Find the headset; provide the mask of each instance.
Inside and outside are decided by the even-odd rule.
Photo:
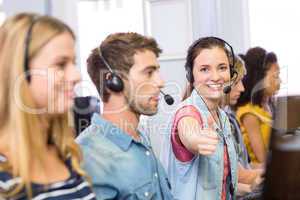
[[[100,59],[102,60],[105,66],[109,71],[110,73],[109,77],[105,77],[104,83],[106,87],[110,89],[111,91],[115,92],[119,92],[123,91],[124,87],[124,83],[120,76],[114,72],[106,60],[107,59],[104,59],[101,48],[100,46],[98,49]]]
[[[25,71],[27,81],[29,82],[31,81],[31,77],[29,73],[29,49],[32,33],[33,28],[36,23],[40,18],[39,16],[34,16],[30,25],[29,26],[28,30],[25,37],[25,41],[24,58],[24,73]]]
[[[117,74],[116,73],[108,63],[104,57],[102,52],[101,45],[98,49],[100,59],[102,60],[106,68],[109,70],[110,74],[108,77],[105,77],[104,83],[108,89],[109,88],[111,91],[116,92],[122,92],[124,88],[124,83],[120,76]],[[174,100],[172,96],[164,93],[160,90],[161,93],[164,97],[165,102],[169,105],[172,105],[174,102]]]
[[[231,62],[229,59],[230,77],[232,79],[237,78],[237,73],[235,69],[234,68],[236,60],[235,61],[235,56],[233,48],[229,43],[222,39],[217,37],[209,36],[211,37],[207,37],[201,38],[195,41],[190,47],[188,51],[188,53],[185,65],[186,73],[186,77],[189,82],[189,83],[193,84],[194,80],[193,73],[192,74],[193,64],[192,53],[189,53],[193,51],[194,51],[195,47],[196,49],[198,45],[205,40],[212,39],[218,40],[219,41],[223,43],[225,48],[230,54],[228,57],[232,59]],[[232,84],[233,86],[234,81],[231,81],[231,83],[223,88],[223,92],[226,94],[228,94],[231,90]]]

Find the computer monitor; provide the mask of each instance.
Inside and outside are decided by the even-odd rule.
[[[296,129],[300,127],[300,96],[281,96],[283,97],[278,97],[276,101],[275,102],[275,107],[273,129],[277,129],[276,130],[279,134],[280,132],[287,133],[291,131],[292,132]]]
[[[300,96],[288,96],[286,97],[280,97],[277,101],[275,109],[275,117],[271,136],[270,149],[266,165],[266,172],[263,193],[263,200],[300,200],[300,129],[299,131],[300,123]]]
[[[77,137],[85,128],[86,128],[90,125],[92,116],[95,113],[100,113],[100,100],[95,97],[91,96],[88,96],[84,97],[76,97],[74,101],[73,113],[74,115],[75,133]]]

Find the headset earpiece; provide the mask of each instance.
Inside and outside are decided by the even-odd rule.
[[[234,68],[235,67],[230,66],[230,78],[232,79],[239,74],[237,72]]]
[[[29,48],[31,40],[33,27],[40,18],[39,16],[33,16],[32,20],[28,28],[28,30],[26,34],[25,39],[24,60],[24,73],[26,74],[26,78],[29,84],[31,80],[31,77],[29,71]]]
[[[116,74],[116,73],[110,66],[103,56],[102,53],[101,47],[98,48],[98,49],[100,60],[101,58],[105,66],[109,71],[110,74],[105,77],[104,85],[108,87],[107,88],[114,92],[119,92],[123,91],[124,87],[124,85],[123,81],[120,76]]]
[[[110,74],[105,80],[105,84],[108,88],[109,89],[114,92],[119,92],[123,91],[124,87],[124,84],[121,78],[117,74],[113,72],[114,73],[110,73]]]
[[[193,83],[193,81],[194,81],[192,72],[191,67],[187,67],[186,69],[187,73],[186,71],[186,77],[189,83]]]

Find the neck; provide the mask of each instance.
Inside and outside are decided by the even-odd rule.
[[[139,120],[140,115],[131,110],[129,106],[128,105],[120,107],[121,106],[117,104],[112,102],[106,102],[108,103],[104,103],[102,116],[105,120],[109,121],[118,127],[126,133],[136,139],[139,139],[139,135],[137,131]]]
[[[217,100],[209,100],[205,98],[203,98],[204,101],[209,110],[214,113],[218,110],[219,105],[219,101]]]
[[[208,109],[212,112],[216,112],[218,108],[220,103],[220,99],[211,99],[207,98],[200,94],[196,88],[195,89],[198,95],[204,102]]]
[[[264,105],[269,104],[270,98],[269,96],[265,96],[263,99],[262,104]]]

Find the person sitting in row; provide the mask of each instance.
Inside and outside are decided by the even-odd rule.
[[[0,86],[0,192],[0,198],[20,200],[30,199],[53,200],[96,199],[89,183],[86,179],[86,174],[80,166],[81,154],[79,147],[75,142],[74,135],[71,125],[72,117],[68,114],[73,105],[74,87],[80,80],[80,74],[75,65],[75,37],[71,29],[60,21],[52,17],[26,13],[21,13],[7,19],[0,28],[0,74],[2,82]]]
[[[210,37],[205,37],[196,41],[189,47],[185,66],[189,86],[184,99],[175,111],[164,136],[164,147],[161,152],[161,159],[170,179],[173,194],[176,199],[183,200],[214,200],[218,199],[227,200],[235,197],[237,189],[237,157],[233,139],[228,118],[224,111],[220,108],[220,103],[224,95],[223,91],[225,86],[230,80],[233,68],[232,59],[231,59],[234,54],[232,48],[228,48],[229,44],[220,38]]]
[[[255,47],[248,50],[244,57],[247,71],[247,74],[243,80],[243,82],[245,89],[238,101],[237,106],[237,118],[240,124],[245,144],[250,157],[251,162],[256,163],[264,163],[266,158],[272,123],[272,98],[280,88],[279,67],[276,55],[272,52],[268,52],[264,49],[260,47]]]
[[[228,116],[231,126],[232,133],[235,140],[235,145],[238,158],[239,165],[238,170],[238,190],[237,195],[241,200],[245,196],[252,192],[252,191],[257,189],[257,186],[261,184],[262,180],[263,180],[261,176],[263,172],[263,169],[252,169],[249,162],[249,158],[247,150],[243,141],[242,133],[237,119],[235,115],[235,106],[239,98],[241,93],[244,92],[244,87],[242,81],[243,78],[246,73],[246,69],[243,61],[239,56],[235,56],[235,64],[234,69],[236,73],[233,79],[233,83],[229,94],[229,98],[226,98],[225,101],[226,106],[223,108]],[[259,193],[255,191],[259,195]]]
[[[91,125],[82,132],[77,139],[83,151],[84,157],[84,164],[83,166],[92,178],[93,187],[98,199],[117,199],[121,200],[130,199],[142,199],[165,200],[173,199],[170,186],[165,172],[161,164],[155,156],[148,138],[146,134],[137,130],[140,114],[151,115],[157,114],[160,91],[164,84],[159,72],[160,66],[157,59],[161,51],[156,41],[152,38],[146,37],[136,33],[116,33],[110,35],[96,48],[92,51],[87,61],[88,72],[99,93],[103,102],[103,112],[100,114],[94,114],[91,121]]]

